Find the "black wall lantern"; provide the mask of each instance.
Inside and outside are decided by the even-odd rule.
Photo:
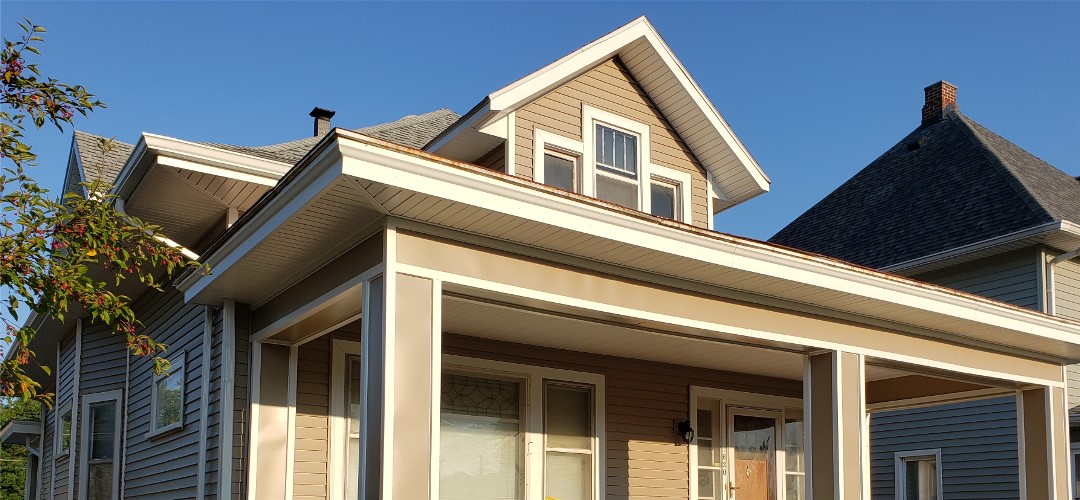
[[[695,433],[690,420],[684,420],[680,421],[675,421],[674,426],[674,433],[678,439],[678,444],[689,444],[695,438]]]

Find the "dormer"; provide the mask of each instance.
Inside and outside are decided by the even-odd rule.
[[[617,205],[704,228],[712,228],[712,215],[767,191],[770,181],[650,23],[642,17],[488,96],[425,148],[438,155],[476,164],[557,188],[589,196]]]

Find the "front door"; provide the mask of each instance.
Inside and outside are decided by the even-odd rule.
[[[777,454],[778,432],[781,412],[777,410],[764,410],[729,406],[726,411],[727,417],[726,429],[727,441],[731,455],[731,466],[727,478],[728,500],[777,500]]]

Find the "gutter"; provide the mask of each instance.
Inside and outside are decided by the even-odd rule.
[[[1055,292],[1054,269],[1059,264],[1080,256],[1080,246],[1078,248],[1070,252],[1058,256],[1049,261],[1046,266],[1046,313],[1052,316],[1056,316],[1055,305]]]
[[[1054,232],[1059,231],[1072,234],[1080,238],[1080,227],[1067,221],[1054,221],[965,245],[945,251],[883,267],[880,270],[890,273],[896,273],[914,268],[947,260],[1008,243],[1034,237],[1046,236]]]

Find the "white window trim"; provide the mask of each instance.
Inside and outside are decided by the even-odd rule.
[[[533,173],[534,181],[541,184],[545,182],[544,159],[545,153],[551,151],[577,157],[577,173],[579,177],[583,177],[582,167],[583,143],[579,141],[534,127],[533,139],[534,143]],[[578,180],[583,182],[583,178]]]
[[[347,429],[346,404],[343,390],[346,384],[347,356],[360,356],[360,342],[341,339],[334,339],[333,344],[333,350],[331,368],[331,406],[329,431],[331,436],[330,443],[330,462],[328,472],[328,479],[330,483],[330,498],[345,498],[345,481],[347,477],[346,463],[348,450],[346,433]]]
[[[543,431],[544,420],[543,405],[543,385],[545,380],[587,384],[593,386],[593,423],[595,431],[592,440],[593,451],[592,492],[594,500],[602,500],[605,496],[605,455],[606,451],[605,412],[605,376],[600,374],[574,371],[451,355],[443,355],[443,370],[449,370],[507,376],[526,380],[525,396],[528,403],[526,419],[526,450],[541,450],[537,452],[526,453],[526,500],[538,500],[543,498],[544,477],[543,472],[545,443]],[[438,484],[432,484],[432,491],[438,491]]]
[[[595,134],[595,127],[598,123],[614,127],[637,135],[639,147],[638,154],[638,206],[634,209],[648,213],[651,206],[648,185],[644,181],[651,178],[652,170],[650,150],[651,142],[650,129],[648,125],[596,108],[582,104],[582,143],[589,146],[583,148],[582,163],[582,193],[588,196],[596,197],[595,179],[596,171]]]
[[[63,459],[71,459],[74,454],[75,445],[73,446],[76,435],[76,426],[73,400],[70,399],[58,407],[54,423],[54,439],[53,448],[54,462]],[[68,448],[66,452],[62,452],[62,422],[65,414],[69,414],[71,421],[71,427],[68,444]]]
[[[943,500],[943,492],[941,449],[923,449],[921,450],[916,450],[897,452],[894,455],[894,477],[895,495],[898,500],[906,497],[906,487],[905,474],[907,461],[912,459],[931,458],[935,459],[936,483],[936,500]]]
[[[168,372],[170,377],[174,375],[179,374],[181,378],[180,417],[178,421],[159,428],[156,419],[157,414],[158,388],[158,381],[162,379],[164,375],[153,373],[151,387],[150,416],[149,421],[150,430],[146,436],[150,438],[175,431],[183,428],[186,403],[187,381],[186,377],[187,367],[185,352],[181,351],[168,359],[170,363],[170,367]],[[179,373],[176,370],[177,364],[181,365]]]
[[[103,392],[86,395],[82,397],[82,406],[80,426],[88,431],[82,433],[80,444],[81,453],[79,463],[80,476],[79,499],[84,500],[88,497],[89,441],[89,405],[96,403],[114,401],[115,408],[113,450],[113,457],[111,498],[115,500],[119,499],[120,485],[119,481],[121,466],[120,456],[121,452],[121,435],[123,416],[120,403],[122,399],[123,390],[112,390]]]
[[[676,220],[688,224],[692,224],[692,207],[691,186],[692,176],[688,173],[657,165],[650,165],[651,174],[648,180],[650,183],[654,180],[662,180],[666,183],[673,183],[677,185],[677,189],[678,205],[675,212],[676,216]],[[650,200],[650,211],[651,209],[651,198]]]

